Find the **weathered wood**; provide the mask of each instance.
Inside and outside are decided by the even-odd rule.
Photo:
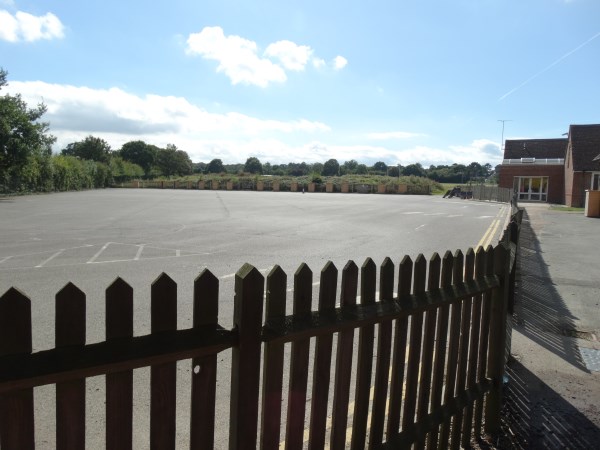
[[[365,449],[366,439],[366,433],[373,362],[374,340],[374,336],[375,330],[374,325],[368,325],[360,328],[359,333],[359,344],[357,360],[357,371],[355,393],[355,400],[352,431],[351,450]],[[361,304],[366,305],[374,304],[376,295],[376,266],[374,262],[371,258],[367,258],[361,268]]]
[[[293,450],[303,448],[303,440],[305,420],[307,389],[310,342],[309,337],[299,340],[294,340],[291,347],[290,368],[290,375],[286,432],[286,449]],[[308,266],[303,263],[296,272],[294,276],[294,286],[293,315],[304,316],[310,314],[312,301],[312,272]]]
[[[33,388],[27,388],[13,391],[0,396],[0,441],[4,450],[29,450],[35,448],[34,431]],[[20,354],[30,354],[32,350],[31,317],[31,304],[29,298],[15,288],[10,288],[0,299],[0,356]]]
[[[477,381],[477,368],[479,352],[479,345],[481,321],[482,295],[476,295],[473,299],[471,327],[467,381],[467,389],[472,389],[475,385]],[[473,405],[469,405],[465,410],[463,422],[462,439],[463,448],[469,446],[471,440],[473,424]],[[482,278],[485,274],[485,270],[486,254],[483,247],[479,247],[476,253],[475,272],[475,278]]]
[[[492,296],[492,292],[483,293],[481,319],[481,328],[479,346],[479,351],[477,371],[477,381],[478,383],[485,379],[485,372],[487,367],[488,347],[490,316],[490,305]],[[483,400],[478,400],[475,405],[474,420],[475,420],[474,429],[477,437],[481,437],[483,412]],[[493,263],[493,246],[487,246],[485,258],[485,275],[492,275],[494,270]]]
[[[406,353],[408,326],[408,316],[395,320],[391,379],[388,411],[387,434],[388,439],[399,432],[403,393]],[[399,266],[398,287],[398,296],[399,300],[403,305],[410,296],[412,285],[412,279],[413,263],[409,256],[405,256],[402,260]]]
[[[500,429],[500,417],[502,402],[502,380],[504,373],[504,349],[506,336],[505,319],[506,321],[509,281],[509,270],[508,250],[505,244],[500,244],[494,248],[494,274],[502,279],[501,287],[493,291],[490,313],[489,350],[487,365],[487,376],[493,381],[493,388],[488,395],[485,407],[485,431],[490,434],[497,433]]]
[[[431,395],[431,411],[436,411],[440,408],[443,388],[444,376],[444,365],[446,358],[446,348],[448,341],[448,324],[450,305],[447,304],[439,308],[437,327],[437,333],[435,345],[435,357],[433,369],[433,373]],[[440,285],[443,288],[451,286],[452,282],[453,268],[453,256],[448,250],[443,257]],[[438,444],[438,428],[436,428],[428,434],[427,448],[432,449],[436,449]]]
[[[170,450],[175,448],[176,400],[176,362],[171,362],[151,366],[150,413],[150,449]],[[153,334],[177,329],[177,284],[163,272],[153,283],[151,287],[151,330]]]
[[[110,373],[106,374],[106,448],[121,450],[132,450],[133,402],[133,370],[126,370],[121,372]],[[105,296],[106,324],[105,324],[107,341],[129,338],[133,336],[133,290],[122,278],[118,278],[106,289]]]
[[[457,372],[457,367],[461,326],[461,315],[462,303],[456,300],[451,307],[451,318],[449,334],[448,355],[448,359],[446,369],[446,387],[444,393],[444,405],[448,404],[450,400],[454,398]],[[463,272],[464,257],[462,252],[459,250],[454,253],[452,273],[453,283],[460,283],[463,279]],[[441,424],[439,441],[440,443],[440,450],[444,450],[444,446],[449,442],[450,424],[450,420],[446,420]]]
[[[390,365],[392,341],[392,321],[386,321],[379,324],[378,331],[377,354],[376,369],[374,383],[374,390],[369,440],[369,448],[373,448],[380,445],[383,440],[383,436],[390,371]],[[391,258],[385,258],[380,271],[380,302],[387,302],[393,301],[394,295],[394,274],[395,268]]]
[[[205,449],[214,447],[215,411],[216,393],[217,360],[217,353],[192,359],[190,422],[190,449]],[[204,269],[194,281],[193,302],[193,329],[199,329],[206,326],[218,326],[218,304],[219,280],[208,269]]]
[[[275,342],[265,344],[262,396],[260,448],[264,450],[278,450],[280,443],[281,413],[283,373],[284,361],[284,344]],[[265,306],[267,323],[270,319],[284,317],[286,313],[286,302],[287,276],[280,266],[276,265],[270,272],[267,277],[266,301]]]
[[[413,426],[415,419],[415,415],[419,377],[419,369],[421,361],[421,349],[423,330],[423,312],[418,312],[411,316],[409,351],[406,378],[406,385],[404,407],[404,411],[402,421],[402,427],[403,431]],[[414,293],[424,292],[426,283],[426,258],[420,253],[415,261],[414,274]]]
[[[239,334],[239,342],[232,352],[230,416],[229,449],[234,450],[255,449],[257,444],[258,410],[260,379],[260,369],[261,347],[260,333],[262,322],[264,286],[264,278],[258,270],[249,264],[245,264],[237,273],[235,279],[235,290],[233,323]]]
[[[56,384],[56,449],[85,449],[85,378]],[[56,294],[55,303],[55,344],[56,348],[72,346],[84,346],[86,338],[86,301],[85,294],[72,283],[68,283],[63,289]]]
[[[346,434],[348,418],[348,413],[349,395],[351,380],[351,373],[353,354],[353,348],[354,328],[341,331],[338,336],[334,390],[332,418],[331,445],[331,450],[343,450],[346,445]],[[356,304],[356,300],[358,284],[358,268],[353,261],[349,261],[343,269],[340,298],[340,304],[341,308]]]
[[[319,449],[324,448],[325,444],[326,423],[331,369],[333,334],[320,335],[316,340],[312,388],[311,412],[309,438],[309,449]],[[337,282],[338,270],[330,260],[321,271],[318,311],[323,312],[334,310],[336,304]]]
[[[461,320],[461,333],[459,345],[459,357],[457,365],[457,374],[455,392],[455,397],[465,390],[467,372],[469,339],[471,323],[471,314],[472,298],[468,297],[462,301]],[[461,445],[461,436],[463,417],[463,411],[458,411],[452,420],[451,447],[453,450],[458,449]],[[469,280],[473,278],[475,258],[475,254],[472,248],[469,248],[465,256],[464,280]]]
[[[417,408],[417,422],[421,425],[429,413],[429,407],[431,387],[433,363],[437,316],[437,309],[427,311],[424,322],[425,324],[423,335],[423,347],[421,359],[420,375]],[[438,253],[434,253],[429,263],[429,271],[427,283],[427,289],[431,291],[439,288],[440,276],[440,269],[441,261]],[[424,449],[426,436],[421,434],[415,445],[416,450]]]

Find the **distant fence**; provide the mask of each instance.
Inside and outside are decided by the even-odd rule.
[[[510,203],[513,198],[514,194],[513,189],[509,188],[503,188],[496,186],[475,185],[471,186],[472,194],[472,198],[478,200],[483,200]]]
[[[177,285],[164,273],[151,286],[151,334],[133,337],[133,289],[119,278],[106,291],[106,341],[86,345],[86,295],[70,282],[56,296],[56,348],[32,353],[31,301],[13,287],[0,298],[0,447],[5,450],[34,448],[33,387],[56,383],[56,448],[81,449],[85,448],[85,378],[106,374],[106,447],[110,449],[132,449],[133,369],[151,366],[150,405],[150,448],[171,449],[175,446],[176,360],[191,359],[191,405],[190,448],[206,449],[215,447],[215,418],[217,354],[231,350],[229,449],[278,449],[283,440],[287,449],[303,449],[307,430],[309,448],[383,448],[427,448],[468,446],[472,438],[499,431],[506,341],[507,311],[512,288],[514,226],[510,226],[503,241],[495,247],[432,256],[428,262],[422,254],[413,261],[405,255],[397,269],[388,257],[378,269],[370,258],[359,268],[351,261],[343,269],[338,293],[338,269],[330,262],[321,270],[318,305],[313,304],[313,272],[303,263],[293,278],[293,314],[286,315],[287,275],[276,265],[265,279],[257,269],[247,264],[236,273],[233,329],[224,329],[218,322],[219,280],[207,269],[194,282],[193,328],[177,330]],[[284,393],[284,372],[289,374],[289,390]]]
[[[405,184],[390,183],[386,184],[362,183],[349,182],[339,183],[328,182],[324,183],[308,182],[310,183],[292,182],[285,180],[258,180],[244,178],[235,181],[214,179],[191,181],[163,180],[143,180],[117,183],[112,187],[127,188],[176,189],[211,190],[239,190],[304,192],[351,193],[405,194],[412,195],[431,195],[431,185]]]

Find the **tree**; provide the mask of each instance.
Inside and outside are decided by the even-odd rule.
[[[260,174],[262,173],[263,169],[261,162],[255,157],[249,157],[246,161],[246,162],[244,166],[244,171],[249,173]]]
[[[40,160],[50,158],[52,145],[56,139],[49,132],[49,123],[39,121],[46,111],[45,104],[38,104],[36,108],[29,108],[19,94],[13,96],[7,94],[0,97],[0,182],[12,190],[21,187],[21,179],[24,175],[23,171],[32,158]],[[7,85],[7,72],[0,68],[0,90]]]
[[[368,173],[368,169],[366,165],[364,164],[359,164],[356,169],[356,174],[363,175],[369,174]]]
[[[345,161],[344,163],[341,167],[341,171],[345,174],[355,174],[358,166],[358,162],[357,161],[352,159],[353,160]]]
[[[399,177],[400,173],[400,170],[398,166],[389,166],[387,174],[391,177]]]
[[[186,151],[180,150],[173,144],[168,144],[165,149],[158,149],[156,156],[156,165],[164,176],[183,175],[191,174],[193,169],[192,163]]]
[[[424,169],[420,163],[415,163],[417,164],[411,164],[406,166],[403,170],[403,175],[408,176],[412,175],[416,176],[425,177],[426,173]]]
[[[61,152],[62,155],[79,157],[80,159],[91,160],[99,162],[108,163],[112,152],[110,145],[105,140],[90,135],[82,141],[80,141],[68,144]]]
[[[387,166],[384,162],[378,161],[372,166],[372,170],[375,172],[379,172],[385,174],[387,173]]]
[[[340,167],[338,161],[335,159],[330,159],[324,163],[322,173],[323,176],[333,176],[338,175]]]
[[[209,162],[209,163],[206,168],[206,172],[209,173],[220,173],[225,171],[222,160],[220,159],[214,159]]]
[[[120,156],[125,160],[141,166],[147,176],[150,172],[155,162],[158,149],[154,146],[150,146],[143,141],[140,140],[136,141],[131,141],[123,144],[119,152]]]

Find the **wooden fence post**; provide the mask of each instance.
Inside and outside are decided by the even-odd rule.
[[[502,391],[505,357],[505,350],[506,328],[505,323],[507,315],[507,293],[509,281],[508,271],[509,267],[509,251],[505,244],[500,243],[494,250],[494,274],[500,278],[501,284],[493,293],[490,311],[491,317],[489,337],[489,354],[487,364],[487,376],[492,380],[493,386],[488,395],[485,407],[485,431],[490,434],[494,434],[500,431],[500,418],[502,403]]]
[[[264,278],[257,269],[247,263],[236,273],[235,282],[234,313],[233,324],[238,333],[238,345],[232,349],[230,419],[229,449],[255,449],[257,441],[258,409],[261,356],[261,333],[263,306]]]
[[[291,347],[288,404],[286,431],[286,449],[294,450],[303,448],[303,444],[306,404],[310,339],[292,341]],[[304,262],[298,269],[294,275],[293,310],[294,315],[310,314],[312,299],[312,271]]]
[[[365,449],[369,401],[372,371],[374,347],[373,349],[375,329],[373,325],[368,325],[361,328],[359,332],[359,346],[358,351],[355,402],[352,435],[351,450]],[[376,266],[371,258],[368,257],[361,268],[361,304],[365,305],[375,303],[376,281]]]
[[[0,395],[0,440],[3,450],[33,450],[35,446],[34,434],[33,387]],[[32,352],[31,312],[30,299],[15,288],[10,288],[0,299],[0,356],[19,354],[28,354]]]
[[[106,448],[118,450],[132,450],[133,388],[133,370],[106,374]],[[105,298],[106,320],[106,337],[107,341],[115,339],[124,339],[133,337],[133,290],[122,278],[117,278],[106,290]]]
[[[325,442],[327,411],[329,392],[332,352],[333,333],[316,337],[314,361],[312,391],[310,426],[309,437],[309,450],[324,448]],[[321,271],[321,276],[319,294],[319,313],[325,315],[335,311],[337,288],[337,268],[330,260]]]
[[[353,354],[353,345],[354,329],[341,331],[338,338],[335,377],[332,419],[331,446],[332,450],[341,450],[345,449],[346,443],[346,435],[348,415],[349,394],[351,379],[351,373]],[[356,304],[356,300],[358,283],[358,268],[353,261],[349,261],[344,268],[342,274],[342,278],[340,300],[340,306],[342,307]]]
[[[387,321],[379,324],[378,329],[377,357],[374,384],[374,390],[369,441],[369,448],[380,446],[383,440],[385,415],[385,410],[387,401],[392,341],[392,321]],[[380,284],[379,302],[389,302],[393,301],[394,281],[394,272],[395,268],[392,261],[388,256],[381,265],[380,274]]]
[[[216,395],[217,353],[201,358],[193,358],[192,364],[191,412],[190,423],[190,449],[205,449],[214,447],[215,409]],[[206,327],[215,328],[218,324],[218,300],[219,280],[208,269],[204,269],[194,282],[193,329],[199,329]]]
[[[56,384],[56,449],[85,449],[85,390],[86,380],[84,378]],[[72,283],[68,283],[55,297],[55,348],[74,346],[84,346],[86,338],[86,305],[85,294]]]
[[[151,366],[151,405],[150,430],[151,434],[150,445],[151,449],[157,449],[166,450],[175,448],[176,418],[176,362],[169,362]],[[151,284],[151,334],[177,330],[177,285],[169,276],[163,273]]]
[[[263,450],[278,450],[280,443],[282,388],[284,357],[284,344],[269,342],[265,346],[262,395],[260,447]],[[287,276],[280,266],[276,265],[267,276],[266,311],[266,320],[284,317],[286,312]]]

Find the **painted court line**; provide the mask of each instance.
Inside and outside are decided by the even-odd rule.
[[[145,246],[145,244],[140,244],[139,247],[135,257],[134,256],[134,260],[139,260],[141,256]]]
[[[66,250],[64,249],[62,249],[58,251],[41,263],[38,265],[34,267],[39,268],[40,268],[44,266],[44,265],[52,260],[61,254]]]
[[[8,256],[6,257],[5,257],[1,259],[0,260],[0,264],[3,263],[9,259],[13,257],[12,256]]]
[[[90,263],[96,262],[95,261],[106,249],[111,243],[112,242],[107,242],[89,261],[87,261],[88,265]]]

